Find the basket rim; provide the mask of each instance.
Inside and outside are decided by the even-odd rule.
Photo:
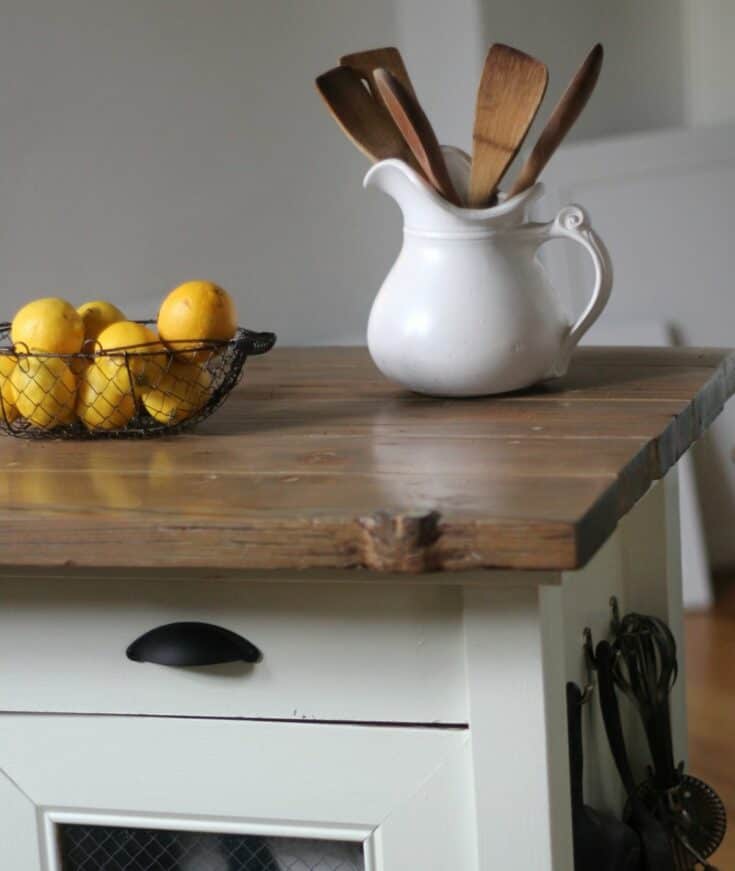
[[[32,350],[26,346],[26,350],[20,350],[16,344],[1,344],[3,339],[9,339],[12,322],[0,322],[0,356],[11,356],[15,358],[59,358],[65,360],[85,360],[114,357],[125,357],[129,355],[158,357],[186,352],[216,351],[226,348],[236,348],[251,356],[267,353],[276,343],[276,334],[269,331],[255,331],[239,326],[232,340],[210,340],[188,339],[174,340],[164,343],[159,341],[133,344],[107,350],[98,349],[71,353],[63,353]],[[132,322],[148,326],[157,322],[152,319],[137,319]]]

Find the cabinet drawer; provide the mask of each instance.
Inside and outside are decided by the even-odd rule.
[[[466,710],[461,588],[436,585],[351,584],[299,582],[64,580],[0,580],[0,710],[15,711],[135,714],[404,723],[466,723]],[[145,632],[161,625],[179,621],[201,621],[221,626],[243,636],[262,652],[262,660],[252,665],[243,663],[181,668],[134,662],[126,657],[127,646]]]

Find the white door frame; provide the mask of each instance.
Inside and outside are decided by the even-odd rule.
[[[68,822],[357,841],[364,844],[366,871],[401,871],[410,865],[431,871],[443,871],[452,866],[477,871],[468,729],[436,729],[127,717],[23,714],[0,716],[0,742],[4,770],[0,779],[0,866],[28,871],[58,871],[56,826]]]

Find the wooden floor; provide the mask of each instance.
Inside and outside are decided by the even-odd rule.
[[[712,613],[688,616],[686,624],[690,742],[690,772],[706,781],[715,788],[727,805],[731,829],[722,847],[713,860],[721,871],[729,871],[735,867],[735,584],[731,584],[728,593],[721,599]]]

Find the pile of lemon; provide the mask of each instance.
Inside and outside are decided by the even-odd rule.
[[[47,430],[79,421],[90,430],[117,430],[125,427],[142,407],[158,422],[174,425],[190,417],[205,405],[213,390],[210,362],[215,351],[201,348],[201,342],[226,341],[234,337],[237,327],[236,307],[229,293],[209,281],[190,281],[172,290],[162,303],[157,320],[157,333],[147,326],[127,319],[121,310],[107,301],[86,302],[76,309],[63,298],[42,298],[29,303],[18,311],[11,324],[12,349],[0,355],[0,394],[5,421],[10,424],[22,417],[32,427]]]

